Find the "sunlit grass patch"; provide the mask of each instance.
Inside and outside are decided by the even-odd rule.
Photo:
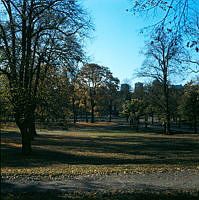
[[[155,133],[140,133],[129,130],[124,132],[116,130],[112,130],[107,132],[105,128],[103,131],[91,130],[49,131],[39,132],[39,136],[32,142],[33,152],[31,156],[27,157],[23,157],[21,154],[21,138],[19,132],[7,129],[4,129],[1,134],[1,171],[4,176],[9,175],[10,176],[20,174],[31,176],[52,177],[60,176],[100,174],[123,173],[144,173],[156,171],[164,172],[170,170],[181,170],[188,169],[199,170],[199,137],[195,135],[175,135],[167,136]]]

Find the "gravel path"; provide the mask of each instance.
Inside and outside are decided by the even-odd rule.
[[[69,178],[65,177],[58,177],[50,180],[48,179],[43,179],[31,178],[27,179],[24,177],[19,177],[14,179],[2,177],[1,182],[1,192],[39,192],[53,191],[62,192],[72,192],[77,191],[81,192],[106,191],[118,190],[127,191],[167,191],[171,190],[178,191],[199,191],[199,171],[187,170],[183,171],[179,171],[163,172],[164,173],[157,172],[142,174],[137,173],[118,175],[107,175],[99,176],[101,175],[81,176],[73,177]]]

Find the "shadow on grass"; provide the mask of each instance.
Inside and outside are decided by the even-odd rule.
[[[197,192],[188,192],[170,191],[148,192],[150,191],[140,192],[139,191],[135,192],[113,191],[107,192],[74,192],[62,192],[51,189],[48,189],[40,190],[39,187],[30,188],[30,185],[29,188],[25,190],[21,191],[5,193],[5,192],[1,193],[1,199],[4,200],[28,200],[26,199],[33,200],[44,200],[42,199],[49,200],[72,200],[76,199],[81,200],[111,200],[115,199],[120,200],[153,200],[184,200],[182,199],[191,200],[198,200],[199,198],[199,193]],[[12,187],[16,187],[13,184],[8,186]]]
[[[33,152],[31,156],[24,158],[21,154],[20,142],[21,138],[19,133],[2,131],[1,136],[2,141],[1,148],[1,167],[35,167],[46,166],[54,164],[71,164],[78,165],[83,164],[96,165],[125,164],[150,164],[157,165],[155,164],[189,165],[194,165],[199,163],[199,143],[193,138],[184,138],[154,137],[156,136],[150,137],[149,135],[140,137],[140,136],[134,134],[126,136],[112,136],[108,132],[107,135],[100,135],[100,134],[93,138],[88,136],[83,137],[67,135],[41,135],[33,141]]]

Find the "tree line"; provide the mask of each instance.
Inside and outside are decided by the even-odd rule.
[[[169,95],[168,100],[168,104],[169,105],[165,104],[164,89],[164,84],[158,80],[155,80],[150,84],[138,87],[132,94],[130,100],[126,100],[124,104],[121,112],[122,116],[126,117],[130,123],[130,124],[135,126],[138,131],[141,120],[143,125],[146,129],[150,123],[151,126],[157,124],[161,127],[162,126],[165,134],[172,134],[171,125],[175,124],[175,128],[191,127],[194,129],[194,133],[198,133],[199,111],[199,79],[189,82],[183,86],[181,85],[173,85],[169,84],[168,87]],[[169,122],[168,119],[168,114],[169,116]]]
[[[111,121],[112,115],[117,113],[116,109],[114,109],[118,103],[119,92],[118,94],[119,86],[119,79],[113,76],[111,72],[108,67],[101,66],[97,64],[92,63],[90,64],[86,64],[81,68],[76,70],[69,74],[68,71],[58,71],[54,69],[49,70],[46,74],[45,80],[41,81],[38,87],[37,102],[37,106],[35,111],[35,115],[36,119],[44,122],[45,121],[53,120],[58,121],[58,120],[67,121],[72,117],[75,124],[79,118],[83,119],[84,118],[87,123],[90,116],[90,121],[93,123],[95,120],[95,116],[109,116],[109,121]],[[1,112],[5,119],[9,119],[9,115],[13,120],[14,114],[13,106],[10,101],[11,95],[9,91],[9,82],[5,75],[1,75],[0,86],[1,96],[3,97],[1,100]],[[46,69],[42,67],[41,71]]]
[[[167,100],[169,104],[165,103],[164,88],[165,87],[163,82],[157,79],[150,84],[145,85],[141,84],[132,91],[130,85],[123,83],[119,89],[119,79],[114,77],[108,68],[93,63],[85,65],[70,76],[63,72],[49,71],[45,81],[39,86],[38,103],[35,113],[37,121],[45,122],[54,121],[62,121],[66,123],[73,119],[73,123],[76,123],[77,121],[94,122],[96,117],[100,117],[104,121],[111,121],[113,116],[121,119],[125,118],[130,124],[138,129],[140,124],[146,128],[150,125],[159,124],[157,125],[162,126],[165,134],[171,134],[170,125],[174,123],[176,127],[180,128],[184,125],[194,128],[194,132],[197,133],[197,127],[199,119],[199,85],[198,80],[188,82],[184,86],[180,85],[174,85],[168,84],[169,95]],[[6,81],[5,77],[1,77],[1,85],[0,90],[2,98],[1,99],[1,117],[5,119],[9,119],[9,115],[13,120],[13,109],[12,105],[9,101],[10,95],[8,92],[8,81]],[[169,130],[165,129],[168,125]],[[167,120],[169,114],[169,123]]]

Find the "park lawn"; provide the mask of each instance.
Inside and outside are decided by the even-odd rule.
[[[195,169],[199,169],[199,136],[189,134],[179,135],[165,135],[154,133],[140,132],[136,132],[130,129],[121,130],[113,129],[82,129],[63,131],[52,131],[42,130],[37,138],[32,143],[33,152],[31,156],[25,157],[21,155],[21,138],[17,129],[13,129],[6,128],[1,131],[1,174],[4,176],[23,176],[52,178],[57,177],[95,174],[128,173],[134,172],[141,173],[156,171],[162,172],[172,170]]]
[[[113,191],[111,192],[88,192],[84,193],[80,192],[68,193],[62,194],[64,193],[57,193],[53,192],[43,193],[34,192],[30,193],[17,193],[1,194],[1,199],[4,200],[14,200],[12,199],[19,200],[36,200],[34,199],[41,200],[47,199],[60,200],[198,200],[199,196],[199,193],[195,192],[197,193],[178,192],[172,193],[174,192],[165,192],[157,193],[159,192],[154,193],[148,192],[137,192],[117,191]]]

